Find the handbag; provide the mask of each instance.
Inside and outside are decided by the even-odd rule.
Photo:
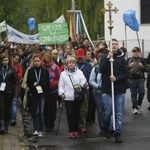
[[[81,90],[83,89],[77,90],[79,89],[75,89],[75,86],[72,81],[70,75],[69,76],[70,80],[74,89],[74,92],[75,102],[82,103],[85,101],[85,95],[84,91]]]

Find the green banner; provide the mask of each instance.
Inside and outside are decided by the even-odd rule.
[[[67,23],[41,23],[43,24],[38,24],[38,28],[39,36],[40,45],[55,44],[60,44],[67,43],[68,41],[68,28]]]

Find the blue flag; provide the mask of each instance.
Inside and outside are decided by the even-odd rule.
[[[134,10],[130,10],[126,11],[123,15],[123,19],[126,25],[130,27],[131,29],[135,31],[139,31],[139,25],[137,20],[135,16],[136,11]]]
[[[34,18],[30,18],[28,19],[28,23],[29,29],[30,31],[35,29],[36,27],[35,23],[35,19]]]

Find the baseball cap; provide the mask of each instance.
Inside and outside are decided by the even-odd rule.
[[[84,55],[84,50],[80,48],[75,51],[77,52],[75,52],[77,57],[83,57]]]

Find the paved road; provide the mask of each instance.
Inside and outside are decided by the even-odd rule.
[[[87,135],[87,139],[85,134],[81,134],[79,139],[68,139],[68,128],[65,111],[64,107],[63,109],[63,114],[62,112],[61,122],[59,130],[58,136],[56,136],[56,127],[50,132],[49,133],[45,133],[45,137],[37,139],[37,142],[33,143],[30,143],[30,148],[38,150],[42,149],[43,150],[149,150],[150,140],[150,113],[147,109],[148,104],[146,99],[146,95],[143,103],[143,107],[144,109],[143,114],[133,115],[132,112],[131,106],[130,93],[128,89],[126,96],[125,111],[123,126],[123,133],[122,135],[123,139],[123,143],[116,143],[114,142],[114,138],[108,139],[104,137],[100,137],[98,136],[99,130],[97,121],[87,127],[88,130]],[[56,123],[57,125],[58,120],[57,118]],[[58,116],[59,114],[59,109],[58,111]]]

